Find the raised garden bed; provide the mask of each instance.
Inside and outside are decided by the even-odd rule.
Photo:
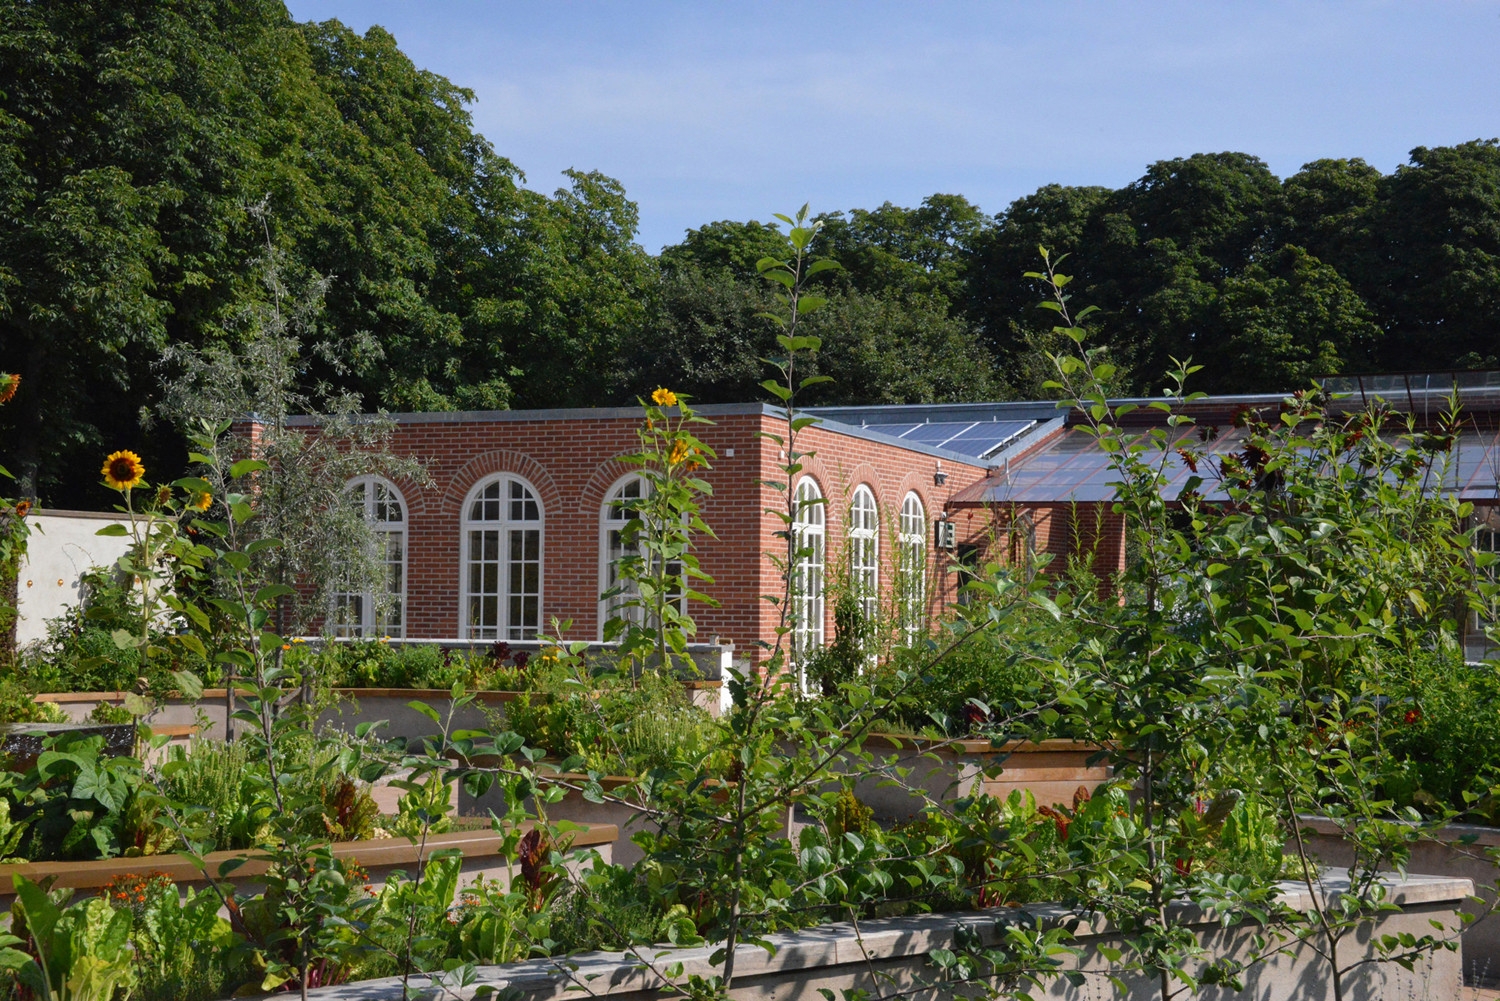
[[[438,732],[429,717],[410,707],[412,701],[424,702],[437,710],[441,719],[447,720],[450,697],[449,689],[359,688],[336,688],[331,691],[342,701],[319,715],[319,726],[352,733],[361,722],[387,722],[378,732],[385,738],[405,737],[409,739],[430,736]],[[223,688],[205,689],[200,700],[171,697],[161,700],[149,720],[153,725],[170,726],[201,725],[206,736],[224,738],[227,712],[227,690]],[[524,694],[516,691],[474,691],[474,701],[453,716],[454,729],[490,729],[489,714]],[[122,705],[127,692],[83,692],[79,693],[45,693],[36,696],[37,701],[56,703],[72,720],[84,722],[98,704]],[[722,680],[683,681],[695,704],[716,715],[720,712]]]
[[[1081,957],[1059,956],[1064,969],[1082,972],[1086,981],[1075,987],[1058,978],[1044,996],[1075,1001],[1121,996],[1103,974],[1112,964],[1101,950],[1120,946],[1120,936],[1104,923],[1053,905],[1035,905],[1022,908],[939,914],[824,925],[799,932],[767,935],[767,948],[742,944],[735,953],[735,983],[728,996],[737,999],[817,998],[824,991],[837,998],[854,989],[874,998],[910,992],[910,996],[935,999],[986,993],[979,984],[960,989],[925,986],[940,977],[928,959],[934,951],[959,949],[964,941],[984,947],[1000,946],[1009,927],[1071,927]],[[558,1001],[584,993],[624,1001],[655,1001],[669,985],[660,972],[680,963],[679,985],[691,975],[709,976],[723,969],[710,961],[716,947],[648,949],[650,968],[626,954],[597,952],[569,957],[566,971],[549,959],[482,968],[460,996],[471,997],[482,987],[519,1001]],[[1447,930],[1459,927],[1456,911],[1471,890],[1469,880],[1414,876],[1389,883],[1389,898],[1397,907],[1372,919],[1368,933],[1349,938],[1340,963],[1377,955],[1371,940],[1380,935],[1432,935],[1434,921]],[[1423,998],[1429,1001],[1461,1001],[1461,953],[1438,950],[1406,970],[1392,964],[1366,963],[1345,980],[1347,998]],[[1334,997],[1325,966],[1306,945],[1292,945],[1282,954],[1248,971],[1244,995],[1209,989],[1196,996],[1213,998],[1252,997],[1260,1001],[1317,1001]],[[1216,957],[1249,957],[1257,925],[1222,926],[1212,915],[1202,914],[1192,923],[1200,942]],[[315,989],[308,996],[320,1001],[397,1001],[405,996],[400,977]],[[1291,907],[1308,910],[1313,902],[1300,884],[1284,883],[1282,897]],[[1154,997],[1155,984],[1127,978],[1128,997]]]
[[[1453,823],[1438,833],[1436,840],[1424,840],[1413,844],[1407,869],[1409,873],[1472,880],[1478,896],[1488,905],[1495,901],[1495,887],[1500,878],[1500,867],[1485,854],[1500,846],[1500,828]],[[1500,983],[1500,914],[1489,914],[1467,927],[1462,936],[1467,975],[1472,979],[1490,983]],[[1324,817],[1302,817],[1301,824],[1306,852],[1324,864],[1338,866],[1348,865],[1352,858],[1352,851],[1334,822]]]
[[[66,735],[82,737],[100,736],[104,738],[103,752],[106,756],[119,757],[131,754],[135,749],[137,734],[135,725],[129,723],[119,724],[100,724],[83,721],[71,723],[12,723],[0,724],[0,760],[8,770],[25,771],[33,766],[44,748],[44,742],[48,739]]]
[[[646,812],[626,802],[607,801],[597,803],[586,800],[579,788],[588,782],[587,774],[549,770],[546,761],[535,764],[541,784],[563,785],[565,789],[562,800],[541,805],[549,822],[568,821],[579,824],[613,826],[619,831],[613,852],[613,862],[630,867],[644,857],[644,853],[631,839],[632,835],[649,827],[651,822]],[[472,797],[460,787],[458,791],[458,815],[463,816],[486,816],[492,811],[502,813],[505,807],[500,790],[495,786],[480,797]],[[604,776],[599,783],[605,794],[627,798],[634,779],[627,776]],[[789,807],[780,836],[792,838],[798,826]],[[528,799],[524,805],[529,814],[540,809],[534,799]]]
[[[876,818],[885,821],[904,820],[919,811],[924,803],[919,791],[939,802],[982,793],[1002,798],[1017,790],[1028,790],[1040,805],[1071,804],[1080,785],[1090,793],[1111,776],[1110,766],[1103,760],[1090,764],[1089,759],[1101,753],[1097,745],[1063,739],[997,744],[983,739],[938,739],[869,733],[863,740],[863,747],[879,762],[894,758],[893,768],[861,776],[854,785],[855,795],[873,811]],[[835,771],[854,767],[855,763],[847,758]],[[910,770],[898,779],[894,766]]]
[[[201,888],[208,884],[199,868],[174,854],[77,862],[12,863],[0,865],[0,912],[8,911],[14,898],[14,877],[21,876],[36,883],[52,879],[51,886],[75,888],[84,893],[98,893],[114,877],[164,873],[181,887]],[[443,848],[462,851],[461,883],[470,883],[479,875],[509,884],[510,866],[500,852],[503,837],[489,829],[430,835],[422,851],[424,858]],[[418,868],[419,848],[405,837],[334,843],[333,852],[337,858],[356,861],[368,871],[371,884],[379,887],[398,869],[414,876]],[[593,848],[608,862],[619,833],[613,825],[597,824],[569,834],[574,852]],[[252,858],[225,877],[242,890],[259,890],[258,877],[265,872],[266,863]],[[205,858],[211,872],[217,872],[221,862],[256,854],[252,851],[225,851],[212,853]]]

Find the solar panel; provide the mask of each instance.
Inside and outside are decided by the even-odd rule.
[[[964,454],[979,457],[986,457],[1033,425],[1034,421],[998,421],[980,422],[945,442],[942,447]]]
[[[998,450],[1004,444],[1035,424],[1035,420],[993,421],[958,421],[880,424],[864,424],[865,429],[914,443],[944,449],[977,458],[983,458]]]
[[[899,437],[921,425],[910,423],[885,425],[885,424],[866,425],[864,429],[895,437]]]
[[[934,447],[942,447],[945,442],[961,434],[973,426],[977,422],[964,421],[960,422],[931,422],[918,425],[902,436],[904,440],[917,442]]]

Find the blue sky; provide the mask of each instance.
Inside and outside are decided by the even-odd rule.
[[[916,203],[933,192],[960,193],[992,214],[1045,183],[1124,185],[1157,159],[1233,149],[1262,157],[1283,178],[1316,157],[1362,157],[1385,172],[1406,161],[1409,149],[1500,136],[1500,0],[1356,2],[944,2],[703,2],[288,0],[297,20],[338,19],[357,30],[384,25],[416,63],[475,91],[475,127],[525,172],[528,186],[551,192],[566,168],[596,169],[621,180],[640,208],[640,242],[652,252],[681,239],[685,230],[718,219],[763,219],[810,202],[816,212]]]

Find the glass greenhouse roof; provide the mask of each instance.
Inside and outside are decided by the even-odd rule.
[[[1003,470],[953,496],[952,504],[1096,502],[1114,500],[1119,473],[1111,466],[1111,456],[1087,430],[1075,426],[1058,432],[1033,451],[1008,462]],[[1432,485],[1463,500],[1493,501],[1500,497],[1500,431],[1468,429],[1458,433],[1453,452],[1436,456],[1430,474],[1441,482]],[[1198,465],[1203,482],[1198,491],[1209,500],[1226,497],[1218,486],[1216,457],[1241,452],[1247,431],[1232,428],[1205,445],[1198,440],[1199,427],[1166,428],[1168,448],[1165,457],[1154,447],[1144,454],[1148,461],[1161,463],[1165,481],[1163,497],[1175,501],[1194,472],[1176,449],[1205,453]]]

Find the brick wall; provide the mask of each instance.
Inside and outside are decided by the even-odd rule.
[[[600,637],[601,544],[600,517],[608,492],[632,469],[617,457],[637,449],[638,416],[577,417],[574,411],[565,416],[521,419],[400,420],[393,436],[391,450],[422,460],[432,480],[425,486],[397,482],[407,506],[406,629],[410,637],[461,637],[462,511],[470,492],[492,474],[511,473],[531,484],[543,508],[542,623],[548,631],[553,618],[572,620],[567,638],[592,640]],[[724,639],[755,661],[755,641],[773,642],[779,610],[760,596],[781,592],[781,578],[763,552],[786,547],[775,535],[782,524],[764,509],[785,509],[785,499],[757,480],[779,480],[777,449],[756,432],[785,433],[785,421],[764,412],[719,414],[697,433],[719,456],[705,477],[715,491],[703,503],[703,515],[718,537],[701,541],[701,567],[715,580],[701,588],[718,606],[692,605],[699,640]],[[907,492],[915,492],[923,503],[928,562],[927,609],[935,617],[955,594],[949,554],[933,546],[933,525],[951,494],[985,477],[984,467],[942,460],[947,483],[935,486],[936,457],[814,426],[801,434],[797,450],[812,452],[801,475],[813,478],[825,498],[829,571],[845,554],[849,498],[860,483],[869,486],[876,499],[880,527],[878,551],[883,604],[889,605],[895,578],[899,513]],[[979,536],[988,517],[982,512],[956,513],[961,541]],[[832,608],[825,607],[825,635],[832,637]]]

